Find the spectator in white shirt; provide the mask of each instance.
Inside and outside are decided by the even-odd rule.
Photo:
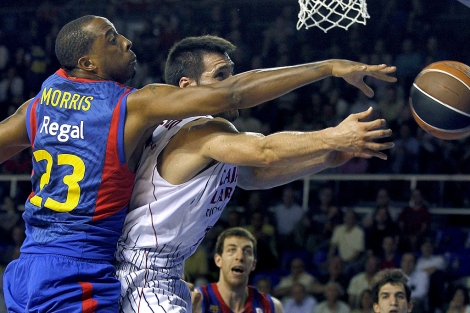
[[[294,283],[291,289],[291,296],[285,299],[283,303],[284,312],[295,313],[300,313],[313,312],[317,304],[316,299],[312,295],[308,294],[307,290],[303,284],[299,283]]]

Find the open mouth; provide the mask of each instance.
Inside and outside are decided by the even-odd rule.
[[[231,269],[232,271],[233,272],[237,274],[241,274],[244,273],[244,268],[240,266],[236,266]]]

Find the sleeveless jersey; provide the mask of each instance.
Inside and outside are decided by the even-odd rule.
[[[32,191],[25,205],[24,219],[26,223],[26,239],[21,249],[21,253],[58,254],[74,257],[109,261],[113,259],[117,240],[120,235],[132,189],[135,175],[128,170],[125,160],[123,137],[127,97],[134,89],[112,81],[98,81],[68,77],[62,68],[45,80],[38,95],[31,101],[26,114],[27,129],[32,148]]]
[[[233,313],[224,301],[218,290],[216,282],[208,285],[197,287],[197,289],[203,294],[202,305],[202,313]],[[247,286],[249,292],[243,313],[275,313],[274,304],[270,295],[260,292],[255,288],[251,286]]]
[[[170,294],[175,297],[182,297],[189,293],[185,284],[183,290],[178,282],[182,278],[184,261],[193,254],[207,233],[220,217],[222,211],[230,199],[236,187],[238,175],[238,167],[229,164],[217,163],[207,168],[185,183],[178,185],[171,184],[161,177],[157,169],[157,161],[159,155],[171,139],[184,125],[202,117],[194,117],[182,120],[167,120],[157,127],[145,148],[136,175],[135,185],[130,204],[130,210],[125,221],[122,235],[119,240],[116,255],[117,276],[121,282],[121,300],[132,302],[132,307],[137,308],[136,298],[141,297],[143,292],[135,292],[137,288],[149,288],[149,293],[155,294],[160,293],[166,297]],[[148,294],[143,295],[148,302]],[[155,291],[157,287],[164,290]]]

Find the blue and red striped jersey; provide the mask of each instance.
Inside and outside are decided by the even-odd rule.
[[[233,313],[224,301],[218,290],[216,282],[208,285],[202,286],[196,288],[203,294],[202,307],[202,313]],[[251,286],[248,286],[248,296],[243,313],[274,313],[274,305],[271,296],[260,292],[255,288]]]
[[[26,119],[27,129],[32,148],[32,159],[33,171],[31,177],[32,191],[25,205],[24,219],[26,223],[26,239],[21,249],[23,253],[47,253],[60,254],[74,257],[104,260],[112,260],[118,238],[120,234],[132,190],[135,175],[127,168],[124,149],[124,128],[127,97],[134,89],[112,81],[99,81],[69,77],[62,68],[45,80],[38,95],[32,100],[27,110]]]

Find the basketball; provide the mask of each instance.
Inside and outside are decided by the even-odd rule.
[[[437,138],[448,140],[455,140],[464,138],[470,135],[470,67],[465,64],[454,61],[439,61],[426,66],[416,77],[411,87],[409,103],[413,117],[420,127]]]

